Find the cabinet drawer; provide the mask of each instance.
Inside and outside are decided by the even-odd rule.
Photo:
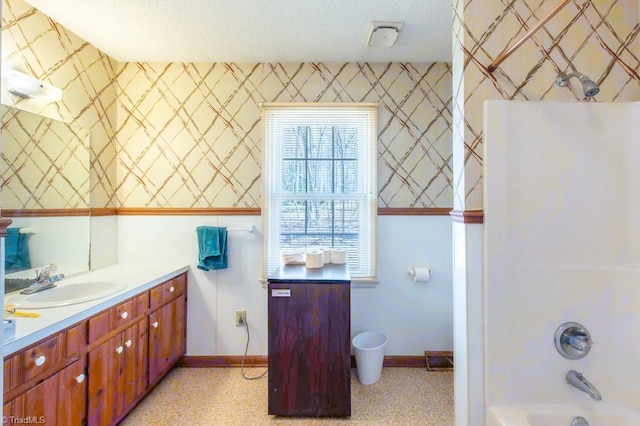
[[[4,361],[4,392],[10,390],[28,381],[39,374],[49,370],[49,368],[55,367],[58,362],[64,359],[80,355],[83,349],[85,334],[85,323],[81,322],[63,332],[39,342],[30,348],[6,358]]]
[[[89,320],[88,343],[90,344],[105,336],[112,331],[128,325],[132,324],[135,319],[146,313],[146,308],[148,304],[148,293],[145,292],[135,297],[125,301],[95,316]]]
[[[110,310],[107,310],[89,319],[88,324],[88,343],[90,344],[94,342],[100,338],[106,335],[110,330],[110,325],[109,320],[110,314]]]
[[[68,358],[72,356],[79,355],[84,347],[86,330],[85,322],[83,321],[72,327],[68,329],[65,333],[65,347],[64,356]]]
[[[186,274],[183,274],[175,278],[159,285],[150,290],[150,309],[153,310],[169,302],[184,293],[186,284]]]
[[[58,342],[59,335],[56,335],[43,341],[31,348],[24,351],[21,355],[22,380],[26,382],[37,375],[56,365],[58,361],[62,359],[61,348]]]

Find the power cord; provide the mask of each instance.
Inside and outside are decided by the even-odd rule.
[[[245,351],[243,357],[241,365],[241,374],[244,379],[249,380],[255,380],[259,379],[263,377],[267,374],[268,370],[268,369],[261,374],[257,376],[253,377],[248,377],[245,372],[244,370],[244,366],[246,358],[248,353],[248,349],[250,340],[250,336],[249,325],[247,320],[245,317],[244,324],[247,334],[247,339],[245,347]]]

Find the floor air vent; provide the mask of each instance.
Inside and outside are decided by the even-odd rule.
[[[453,370],[454,363],[453,352],[443,351],[425,351],[426,365],[428,371],[449,371]]]

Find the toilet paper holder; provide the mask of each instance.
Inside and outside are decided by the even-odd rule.
[[[430,274],[431,272],[429,267],[423,266],[422,267],[418,266],[409,266],[407,269],[407,273],[412,277],[414,282],[428,282],[430,278]]]

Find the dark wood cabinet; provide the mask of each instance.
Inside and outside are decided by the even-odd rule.
[[[186,352],[186,305],[187,273],[182,274],[117,304],[60,332],[45,338],[16,353],[7,356],[4,360],[4,398],[3,413],[9,423],[40,423],[64,425],[113,425],[118,423],[168,372]]]
[[[84,324],[79,324],[48,337],[15,354],[8,356],[4,361],[4,404],[3,413],[8,423],[39,423],[67,425],[81,425],[85,423],[86,409],[86,385],[85,362],[81,348],[85,330]]]
[[[329,416],[342,417],[351,415],[350,306],[350,281],[345,265],[326,265],[318,270],[308,270],[303,266],[285,266],[269,279],[268,326],[269,414],[287,416]]]
[[[86,414],[86,398],[87,378],[85,372],[85,358],[80,359],[62,370],[59,374],[58,425],[84,425]]]
[[[78,360],[20,395],[4,405],[3,413],[7,423],[42,423],[74,426],[84,424],[85,412],[85,389],[86,385],[83,360]]]
[[[88,395],[89,406],[88,425],[105,425],[112,424],[123,417],[133,406],[136,401],[145,391],[147,380],[147,371],[146,364],[147,346],[145,320],[140,320],[112,338],[88,352],[89,371],[88,369],[89,380]]]
[[[152,385],[165,375],[167,372],[185,352],[185,328],[184,324],[185,316],[185,298],[183,294],[174,300],[150,313],[149,318],[149,383]]]

